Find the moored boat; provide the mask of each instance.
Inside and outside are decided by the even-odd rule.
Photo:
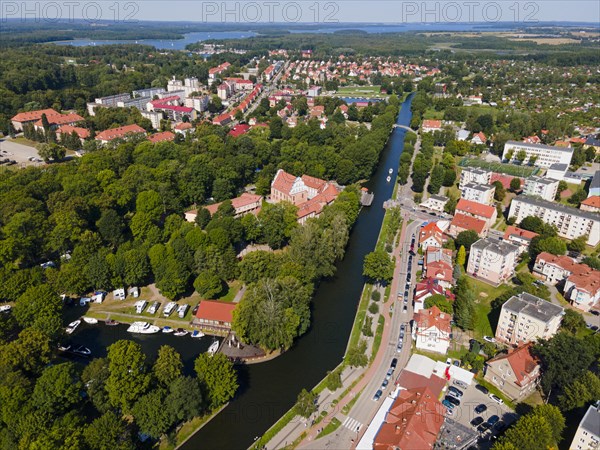
[[[388,172],[390,175],[393,173],[393,169],[391,167]]]
[[[95,318],[89,317],[83,317],[83,321],[87,323],[88,324],[97,324],[98,322],[99,321]]]
[[[142,334],[153,334],[159,332],[160,328],[158,326],[152,325],[147,322],[140,321],[136,321],[131,324],[126,331],[133,333]]]
[[[164,328],[163,326],[162,333],[173,333],[174,331],[174,329],[173,328],[169,326],[165,326]]]
[[[92,351],[88,348],[82,345],[74,345],[70,350],[71,353],[81,356],[90,356]]]
[[[386,181],[389,183],[391,180],[391,176],[387,176]]]
[[[114,326],[119,325],[119,322],[111,319],[108,319],[105,321],[105,325],[110,326]]]
[[[198,330],[194,330],[192,333],[191,337],[194,338],[200,338],[205,336],[205,335],[202,331]]]
[[[184,328],[178,328],[174,334],[176,336],[184,336],[188,334],[189,333],[188,331],[183,329]]]
[[[210,346],[207,351],[207,353],[209,353],[211,355],[215,354],[218,350],[219,346],[219,341],[215,340]]]
[[[80,324],[81,322],[81,320],[78,320],[71,322],[67,327],[65,331],[66,331],[67,334],[72,334]]]

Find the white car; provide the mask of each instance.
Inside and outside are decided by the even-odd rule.
[[[484,336],[483,339],[485,341],[491,343],[496,343],[496,340],[492,337],[488,336]]]
[[[490,399],[498,403],[499,404],[503,404],[503,400],[497,396],[493,394],[490,393],[489,396]]]

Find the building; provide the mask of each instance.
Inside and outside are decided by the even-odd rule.
[[[494,285],[498,285],[512,278],[519,253],[519,247],[506,242],[486,238],[479,240],[472,245],[469,254],[469,259],[467,269],[467,273],[481,280]]]
[[[428,247],[425,252],[424,259],[424,272],[426,277],[437,281],[443,288],[450,289],[453,285],[453,275],[452,254],[452,250],[438,247]]]
[[[568,450],[596,450],[600,448],[600,401],[596,401],[595,405],[590,405],[586,413],[580,423],[570,446]]]
[[[243,193],[238,197],[232,199],[231,203],[234,210],[234,216],[237,218],[249,213],[256,214],[258,213],[261,207],[263,198],[262,196],[248,193]],[[195,222],[197,212],[196,208],[186,212],[185,217],[188,222]],[[215,214],[222,203],[222,202],[206,206],[204,207],[210,212],[211,216]]]
[[[532,352],[533,343],[527,343],[521,345],[514,349],[510,349],[507,353],[502,353],[498,355],[486,362],[484,379],[497,387],[507,396],[514,401],[521,401],[535,391],[539,382],[541,372],[539,359]]]
[[[591,181],[588,193],[588,197],[596,196],[600,196],[600,170],[596,171]]]
[[[476,218],[485,221],[487,229],[491,228],[497,220],[497,209],[493,206],[460,198],[456,207],[455,212]]]
[[[419,236],[419,247],[424,250],[431,247],[434,248],[441,248],[445,242],[443,229],[438,225],[438,222],[431,222],[426,225],[422,227]]]
[[[271,185],[271,200],[276,203],[283,201],[287,201],[296,205],[299,205],[316,196],[318,192],[322,190],[327,183],[327,181],[306,175],[302,175],[301,177],[297,177],[286,172],[282,169],[279,169],[276,174]]]
[[[517,296],[511,297],[508,301],[503,304],[497,326],[495,337],[499,342],[516,346],[523,343],[534,342],[538,339],[548,339],[555,335],[558,331],[564,314],[563,308],[540,298],[527,293],[522,293]]]
[[[441,312],[437,306],[432,306],[431,308],[423,310],[414,314],[414,319],[412,325],[413,340],[415,340],[417,349],[439,353],[446,354],[450,344],[451,323],[452,315]]]
[[[173,132],[169,131],[163,131],[165,132],[156,133],[148,137],[148,140],[153,143],[157,143],[161,142],[172,141],[175,139],[175,135]]]
[[[487,223],[480,219],[465,215],[460,213],[456,213],[450,223],[450,226],[448,230],[448,234],[453,237],[456,237],[460,233],[464,231],[472,230],[476,232],[478,236],[483,237],[487,236],[488,228]]]
[[[159,87],[150,87],[152,88],[148,88],[131,91],[134,98],[143,97],[148,97],[152,99],[153,97],[166,92],[165,88]]]
[[[317,97],[321,95],[321,87],[319,86],[312,86],[308,88],[307,96],[312,97]]]
[[[583,211],[587,211],[596,213],[600,212],[600,196],[591,196],[586,199],[582,201],[579,208]]]
[[[515,218],[515,222],[520,223],[525,217],[532,216],[538,216],[544,223],[555,225],[558,231],[559,236],[572,240],[583,235],[588,236],[587,245],[596,246],[600,241],[600,215],[564,205],[521,195],[513,199],[510,206],[509,217]]]
[[[578,263],[573,259],[564,255],[557,256],[546,252],[542,252],[537,257],[533,268],[533,272],[541,277],[545,281],[553,285],[564,281],[573,274],[582,275],[592,274],[590,273],[594,270],[587,265]]]
[[[480,133],[474,133],[472,139],[471,138],[471,143],[477,145],[485,145],[487,141],[487,138],[483,132],[478,132]]]
[[[520,151],[525,151],[526,156],[523,163],[530,163],[533,156],[534,160],[532,165],[539,167],[548,168],[557,163],[570,165],[573,154],[573,148],[569,148],[539,144],[511,141],[507,141],[504,146],[502,159],[512,163],[518,160],[516,158]]]
[[[450,198],[440,195],[431,194],[425,201],[420,204],[421,207],[426,208],[433,211],[440,212],[444,212],[444,208],[449,199]]]
[[[187,107],[183,106],[159,103],[153,105],[153,111],[159,112],[163,114],[170,120],[176,122],[180,122],[187,118],[187,120],[195,120],[197,117],[197,113],[195,109],[191,107]]]
[[[442,130],[442,121],[440,120],[423,120],[422,125],[422,132],[425,133],[433,132]]]
[[[461,198],[467,200],[487,205],[492,205],[494,202],[495,186],[484,184],[467,183],[462,186],[461,192]]]
[[[424,309],[424,303],[426,299],[433,295],[445,295],[449,300],[454,300],[454,295],[450,291],[445,289],[437,279],[425,278],[422,281],[417,283],[415,289],[413,297],[413,309],[415,313],[417,313]]]
[[[209,102],[209,95],[199,95],[201,96],[187,97],[186,98],[183,104],[187,107],[191,107],[199,112],[203,112],[207,110]]]
[[[146,131],[138,125],[135,124],[109,129],[101,132],[97,134],[95,139],[101,143],[105,144],[112,141],[116,139],[125,139],[130,136],[144,134],[142,135],[146,135]]]
[[[50,130],[55,130],[61,126],[66,125],[75,126],[80,122],[84,121],[84,118],[74,113],[62,114],[58,113],[53,115],[46,115],[46,117],[48,124]],[[41,131],[45,131],[43,124],[43,118],[34,123],[34,129]]]
[[[50,109],[39,110],[19,113],[12,117],[11,121],[13,126],[17,132],[22,131],[24,126],[28,124],[33,124],[38,121],[41,120],[43,115],[50,116],[59,115],[61,114],[53,109],[49,108]]]
[[[209,69],[208,78],[208,83],[210,84],[214,83],[219,75],[227,70],[231,65],[229,62],[225,62],[216,67]]]
[[[57,138],[62,141],[64,135],[72,135],[72,133],[76,133],[82,143],[86,139],[90,137],[90,131],[85,128],[68,125],[64,125],[59,128],[56,131]]]
[[[428,387],[421,387],[401,390],[391,406],[372,444],[374,450],[409,449],[433,449],[444,420],[445,408]]]
[[[146,118],[146,119],[150,120],[151,124],[154,129],[160,129],[161,121],[162,119],[163,121],[163,116],[162,112],[150,111],[143,110],[141,113],[142,117]]]
[[[518,247],[519,247],[519,254],[521,254],[528,251],[529,246],[531,242],[534,237],[538,236],[538,234],[530,231],[526,230],[513,226],[508,226],[504,233],[503,240],[508,242]]]
[[[199,305],[198,309],[191,324],[209,332],[221,333],[231,330],[233,310],[234,310],[237,304],[207,300],[202,300]]]
[[[178,122],[173,128],[176,134],[177,133],[183,134],[184,136],[195,131],[195,128],[191,123],[187,122]]]
[[[90,103],[87,103],[87,109],[90,116],[95,116],[95,109],[99,107],[118,107],[118,102],[120,102],[131,99],[131,95],[128,93],[122,93],[104,97],[96,98],[94,102]]]
[[[544,178],[536,176],[531,176],[526,179],[523,194],[535,197],[538,197],[548,201],[554,201],[558,189],[559,181],[551,178]]]
[[[563,288],[565,298],[570,301],[571,305],[583,311],[587,312],[594,308],[599,304],[600,298],[600,271],[592,269],[588,274],[573,274],[568,277]]]
[[[339,194],[340,188],[333,184],[328,183],[325,188],[314,197],[303,204],[299,205],[297,215],[298,221],[302,226],[309,218],[318,217],[325,207],[333,202]]]
[[[466,168],[462,168],[460,176],[459,189],[462,190],[465,184],[470,183],[488,185],[492,183],[492,176],[493,172],[482,169],[469,167],[464,167]]]
[[[133,107],[141,111],[144,110],[148,102],[152,100],[152,97],[133,97],[135,98],[128,99],[121,101],[117,102],[117,107],[122,108],[129,108]]]
[[[555,163],[550,166],[547,170],[544,176],[548,178],[554,179],[560,181],[564,179],[565,175],[568,170],[569,166],[568,164]]]

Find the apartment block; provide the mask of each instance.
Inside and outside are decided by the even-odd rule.
[[[488,184],[484,184],[466,183],[461,190],[461,198],[471,201],[483,204],[489,205],[493,205],[494,199],[495,187]]]
[[[534,157],[533,165],[539,167],[548,168],[554,164],[565,164],[570,165],[573,154],[573,148],[552,146],[522,142],[512,141],[507,141],[504,148],[502,159],[511,162],[515,162],[516,158],[520,151],[524,151],[526,155],[523,163],[530,163]]]
[[[563,308],[540,298],[527,293],[521,293],[520,295],[511,297],[502,307],[495,335],[496,340],[503,343],[517,346],[518,345],[530,342],[534,342],[538,339],[548,339],[555,335],[558,331],[564,314]]]
[[[510,206],[509,217],[513,217],[518,224],[526,217],[531,216],[536,216],[548,224],[555,225],[558,231],[559,236],[569,239],[574,239],[583,235],[587,237],[587,245],[596,246],[600,241],[600,215],[564,205],[543,200],[528,196],[521,195],[513,199]]]
[[[459,188],[462,190],[465,184],[469,183],[480,184],[491,184],[492,173],[493,172],[478,168],[464,167],[466,168],[462,168],[460,176]]]
[[[519,253],[519,247],[506,242],[486,238],[479,240],[472,245],[470,251],[467,269],[467,273],[485,282],[495,285],[497,285],[511,278],[514,274],[514,269]]]
[[[600,448],[600,400],[590,406],[580,423],[570,446],[568,450],[596,450]]]
[[[541,198],[548,201],[554,201],[554,199],[558,190],[559,181],[549,178],[545,178],[534,176],[532,176],[526,179],[525,185],[523,190],[523,194]]]

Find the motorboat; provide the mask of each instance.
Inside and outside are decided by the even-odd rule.
[[[96,324],[98,323],[98,319],[90,317],[83,317],[83,321],[87,323],[88,324]]]
[[[67,334],[72,334],[80,324],[81,322],[81,320],[78,320],[71,322],[67,327],[65,331],[66,331]]]
[[[184,336],[188,334],[189,332],[186,330],[182,328],[179,328],[175,331],[174,336]]]
[[[164,307],[163,311],[163,315],[166,317],[170,316],[177,307],[178,306],[177,303],[173,302],[170,302]]]
[[[210,346],[207,351],[207,353],[209,353],[211,355],[215,354],[218,351],[219,347],[219,341],[215,340]]]
[[[91,355],[91,350],[88,348],[82,345],[74,345],[70,350],[71,353],[81,356],[86,356],[86,357]]]
[[[174,329],[173,328],[169,326],[164,326],[162,330],[162,333],[168,334],[169,333],[173,333],[174,331]]]
[[[391,180],[391,176],[387,176],[386,181],[389,183]]]
[[[127,331],[132,333],[145,334],[152,334],[157,333],[161,330],[158,326],[152,325],[147,322],[139,321],[135,321],[128,327]]]
[[[393,173],[393,169],[391,167],[388,172],[390,175]]]
[[[202,331],[198,330],[194,330],[191,335],[192,338],[200,338],[205,336],[205,335]]]
[[[69,344],[60,344],[59,342],[58,346],[58,350],[62,352],[68,352],[70,351],[72,346]]]
[[[114,326],[119,325],[119,322],[111,319],[108,319],[105,321],[105,325],[110,326]]]
[[[1,306],[0,307],[0,312],[10,312],[12,308],[12,306],[10,305],[3,305]]]

